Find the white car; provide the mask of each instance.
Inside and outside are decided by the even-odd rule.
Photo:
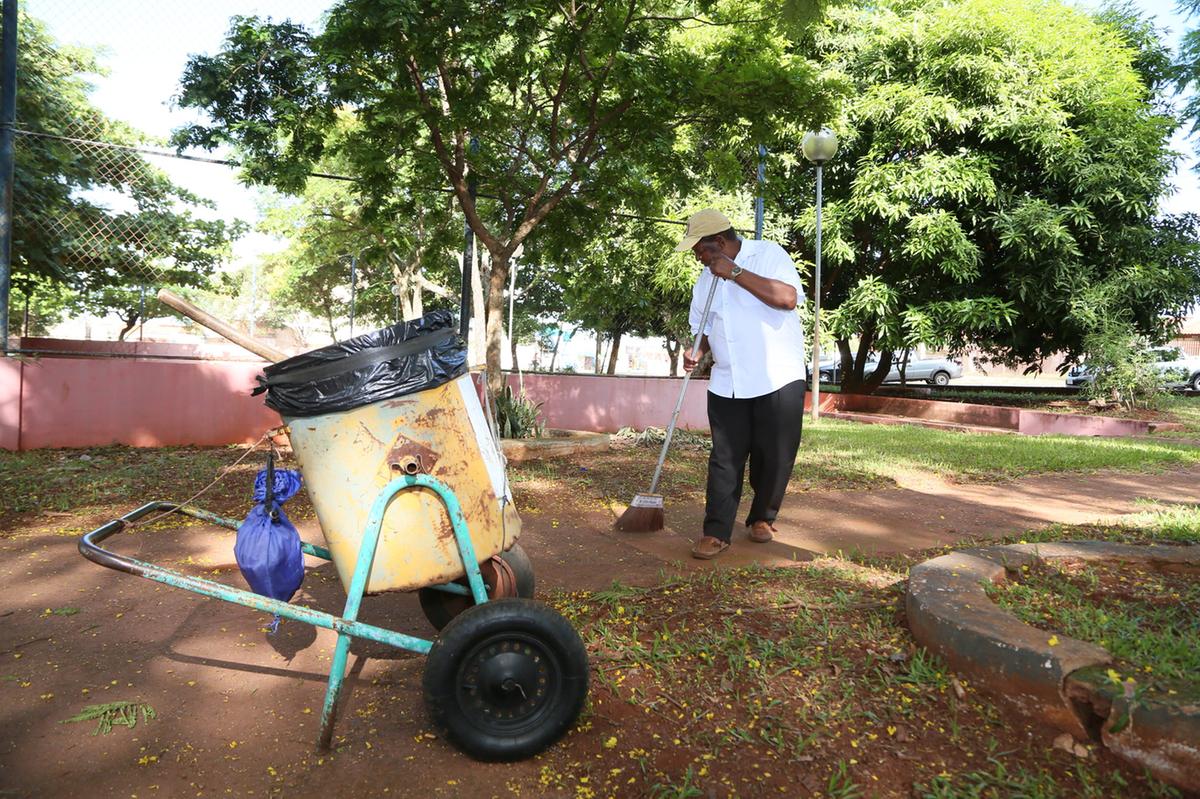
[[[1200,357],[1186,357],[1178,347],[1160,347],[1145,351],[1150,355],[1152,366],[1162,374],[1167,388],[1200,391]],[[1066,377],[1066,386],[1071,387],[1080,387],[1092,382],[1095,372],[1085,363],[1070,368]]]
[[[904,382],[918,382],[923,381],[935,386],[945,386],[953,379],[962,376],[962,368],[960,359],[940,357],[919,358],[910,353],[908,363],[904,365],[904,354],[893,355],[892,367],[883,383],[901,383],[901,367],[905,365],[904,374]],[[828,365],[821,363],[821,376],[823,382],[840,383],[841,372],[840,361]],[[864,376],[872,374],[878,365],[878,356],[873,353],[864,366]]]

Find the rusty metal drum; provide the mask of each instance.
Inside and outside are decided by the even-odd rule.
[[[342,412],[299,418],[284,417],[289,427],[291,442],[334,563],[344,585],[349,586],[371,503],[392,478],[402,473],[426,473],[444,482],[454,491],[464,512],[477,559],[483,561],[509,548],[520,534],[520,521],[507,486],[502,456],[490,429],[471,376],[466,374],[436,387]],[[386,513],[378,549],[367,585],[367,592],[406,591],[457,579],[465,574],[449,519],[439,498],[426,489],[399,493]]]

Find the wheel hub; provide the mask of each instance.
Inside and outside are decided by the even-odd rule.
[[[496,722],[522,722],[536,715],[546,702],[550,687],[550,665],[544,651],[532,641],[506,639],[489,641],[479,648],[466,660],[461,688],[463,703],[468,712]]]

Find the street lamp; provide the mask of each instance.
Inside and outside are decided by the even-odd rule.
[[[819,358],[820,348],[821,257],[823,165],[836,154],[838,145],[837,139],[833,132],[823,127],[820,131],[811,131],[804,134],[801,145],[803,155],[816,165],[816,220],[814,295],[814,319],[812,349],[813,353],[812,370],[812,418],[815,423],[819,418],[820,388]]]

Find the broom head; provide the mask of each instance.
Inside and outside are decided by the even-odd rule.
[[[615,530],[629,532],[651,532],[662,530],[664,526],[664,505],[663,496],[658,494],[644,494],[638,493],[633,499],[629,506],[615,522]]]

